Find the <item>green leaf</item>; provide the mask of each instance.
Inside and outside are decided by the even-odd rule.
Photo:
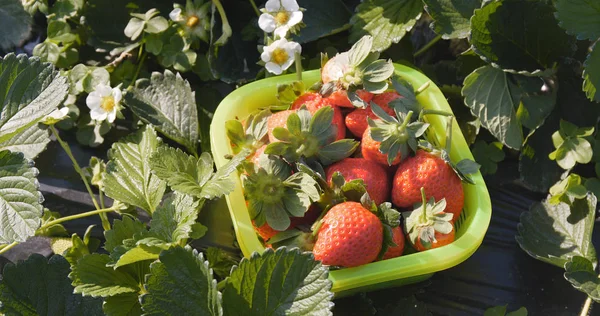
[[[109,297],[105,299],[102,308],[105,315],[110,316],[137,316],[142,315],[141,306],[138,297],[140,296],[136,293],[128,293]]]
[[[518,87],[509,80],[508,74],[491,66],[484,66],[476,70],[465,78],[462,93],[465,98],[465,105],[470,108],[474,115],[478,117],[481,121],[482,126],[489,130],[497,139],[510,148],[519,149],[523,141],[523,137],[521,125],[516,116],[516,111],[519,103],[520,95]]]
[[[0,244],[8,244],[14,242],[25,242],[27,238],[33,236],[40,225],[43,209],[41,203],[44,199],[38,189],[38,183],[36,177],[38,173],[37,169],[33,167],[33,162],[24,158],[22,153],[12,153],[8,151],[0,151],[0,223]]]
[[[11,53],[0,59],[0,142],[10,139],[17,134],[35,124],[58,107],[66,97],[68,88],[65,78],[57,73],[51,64],[41,63],[39,59],[34,57],[28,59],[24,54],[17,56]]]
[[[527,310],[524,306],[512,312],[507,313],[507,306],[505,305],[503,306],[497,306],[489,308],[484,312],[484,316],[526,316],[528,315]]]
[[[511,77],[515,80],[521,91],[521,102],[516,113],[517,117],[524,127],[533,130],[539,127],[554,109],[556,102],[556,92],[543,91],[543,89],[549,86],[539,77],[532,77],[515,75]]]
[[[560,125],[560,130],[556,132],[551,136],[556,150],[549,154],[549,158],[556,161],[560,167],[567,170],[573,168],[577,163],[584,164],[590,162],[593,156],[593,150],[591,145],[585,137],[589,137],[595,128],[584,128],[578,129],[577,126],[566,121],[561,120]]]
[[[124,30],[125,35],[131,39],[133,41],[134,41],[141,35],[144,30],[145,26],[145,21],[142,20],[134,17],[129,20],[129,21],[127,25]]]
[[[111,124],[106,121],[99,122],[91,119],[90,114],[88,113],[84,113],[77,123],[77,128],[76,135],[77,141],[81,144],[92,147],[97,147],[103,143],[104,141],[103,135],[107,134],[111,128]]]
[[[205,199],[212,199],[230,193],[234,188],[234,184],[230,177],[230,175],[245,158],[249,154],[248,150],[244,150],[233,159],[225,166],[220,169],[215,173],[213,171],[213,160],[209,153],[205,152],[198,158],[188,155],[181,150],[169,147],[162,147],[150,159],[150,167],[155,175],[161,179],[165,180],[173,190],[182,193]]]
[[[265,315],[331,315],[332,301],[331,282],[328,278],[328,270],[309,253],[302,253],[297,249],[289,250],[283,246],[275,251],[268,249],[261,255],[255,253],[248,259],[242,259],[241,263],[231,274],[223,291],[224,315],[254,315],[258,311]]]
[[[84,296],[101,297],[108,297],[126,293],[136,293],[140,291],[139,284],[137,280],[124,270],[120,269],[115,269],[106,266],[111,260],[109,256],[104,254],[98,254],[94,253],[83,257],[75,265],[71,267],[71,272],[68,277],[72,280],[72,285],[75,287],[74,292]]]
[[[321,1],[323,0],[303,0],[300,4],[303,9],[311,14],[303,14],[303,22],[306,26],[302,28],[299,34],[292,36],[293,40],[300,43],[307,43],[335,33],[343,29],[347,26],[352,14],[343,1],[339,0]]]
[[[67,22],[58,20],[53,20],[48,23],[47,34],[47,38],[57,43],[69,43],[75,41],[76,35],[71,32],[71,27]]]
[[[44,208],[42,219],[41,226],[36,232],[35,236],[58,237],[67,237],[68,233],[62,224],[57,224],[51,225],[42,229],[43,226],[52,221],[61,217],[58,212],[52,212],[48,209]]]
[[[71,83],[71,93],[78,94],[84,92],[89,93],[95,90],[96,86],[100,84],[110,85],[110,76],[109,72],[105,69],[101,67],[88,67],[82,64],[77,64],[69,73],[69,79]]]
[[[105,251],[112,252],[117,247],[122,245],[124,240],[133,238],[134,235],[142,233],[147,231],[144,223],[140,222],[140,221],[129,216],[123,216],[122,220],[114,220],[111,230],[105,231],[104,234],[106,241],[104,247]]]
[[[45,62],[49,62],[55,64],[57,63],[60,57],[60,47],[55,43],[46,39],[45,41],[38,44],[34,47],[33,52],[32,52],[34,56],[39,57],[41,61]]]
[[[152,264],[150,274],[146,280],[145,289],[147,293],[141,296],[140,301],[145,315],[222,315],[221,294],[217,289],[217,283],[202,254],[188,246],[184,248],[178,247],[164,251],[160,254],[159,261]]]
[[[564,266],[565,270],[564,276],[566,280],[570,282],[572,286],[580,291],[585,293],[595,301],[600,303],[600,279],[595,271],[593,263],[586,258],[579,256],[573,256],[570,260],[566,262]]]
[[[136,132],[122,139],[118,142],[113,144],[109,152],[110,159],[106,167],[106,173],[104,177],[105,192],[107,196],[120,201],[126,203],[139,207],[152,214],[161,201],[166,188],[166,183],[151,173],[149,165],[149,159],[152,154],[157,151],[160,143],[155,131],[151,126],[145,126]]]
[[[425,5],[425,9],[434,21],[431,25],[431,27],[437,34],[441,34],[443,39],[447,39],[466,38],[470,33],[470,21],[475,9],[481,8],[481,0],[451,1],[453,0],[424,0]]]
[[[41,152],[43,152],[50,141],[49,132],[46,127],[38,125],[33,125],[16,134],[7,140],[0,142],[0,151],[7,150],[14,152],[21,152],[24,154],[25,158],[32,159],[36,158]]]
[[[78,294],[74,294],[68,276],[70,269],[69,263],[61,256],[55,255],[48,259],[38,254],[33,254],[26,260],[16,264],[8,263],[3,270],[3,278],[0,284],[0,312],[7,315],[73,315],[102,315],[101,307],[102,301],[98,299],[85,298]]]
[[[195,224],[201,205],[200,201],[195,200],[190,196],[182,194],[174,194],[165,199],[160,207],[154,212],[153,217],[150,223],[150,232],[153,236],[161,239],[168,243],[178,243],[182,240],[189,239],[192,232],[192,226]]]
[[[551,187],[549,192],[551,196],[548,200],[549,203],[554,205],[558,204],[562,202],[566,204],[571,205],[575,199],[582,199],[586,197],[587,193],[586,187],[582,184],[580,175],[574,174],[569,174],[568,177],[558,182],[553,186]]]
[[[575,35],[580,40],[595,40],[600,37],[600,5],[598,2],[591,0],[556,0],[554,4],[556,11],[555,15],[559,22],[559,25],[566,30],[568,34]]]
[[[487,144],[484,140],[479,140],[473,145],[472,152],[475,158],[476,162],[480,164],[481,166],[480,170],[483,175],[496,173],[497,169],[497,163],[501,162],[505,158],[505,154],[502,149],[502,144],[498,142],[494,142]]]
[[[128,250],[118,258],[117,262],[113,266],[114,269],[124,266],[143,261],[150,260],[154,260],[158,258],[160,253],[163,249],[163,248],[156,246],[151,246],[140,244],[135,247]]]
[[[63,254],[66,260],[72,265],[76,264],[78,260],[87,255],[96,251],[100,243],[100,240],[90,237],[94,225],[90,225],[86,230],[83,240],[76,234],[73,234],[71,238],[71,245]]]
[[[137,81],[135,87],[132,91],[125,94],[124,101],[129,108],[144,121],[155,126],[159,131],[171,139],[185,146],[190,152],[195,154],[198,141],[198,116],[194,94],[191,90],[189,83],[178,74],[173,74],[170,70],[165,70],[164,75],[159,73],[153,73],[150,80],[144,79]]]
[[[209,267],[212,269],[215,274],[221,278],[225,278],[229,276],[231,271],[233,267],[237,265],[239,260],[234,259],[227,253],[223,249],[215,247],[209,247],[206,251],[206,258],[209,263]]]
[[[585,200],[576,200],[571,208],[567,204],[563,203],[552,205],[547,202],[537,203],[532,206],[529,211],[522,213],[516,238],[521,248],[531,256],[536,259],[561,267],[573,256],[582,256],[595,263],[597,262],[595,250],[591,240],[594,223],[597,198],[589,193]]]
[[[366,0],[357,6],[356,11],[349,22],[352,26],[350,30],[349,41],[354,42],[366,35],[373,35],[373,46],[371,50],[381,52],[390,47],[392,43],[398,43],[412,28],[421,15],[423,8],[422,2],[417,0]]]
[[[558,25],[554,15],[554,10],[550,5],[543,1],[502,0],[490,2],[482,8],[476,10],[471,22],[471,43],[475,52],[488,62],[495,66],[508,71],[523,71],[533,74],[543,74],[562,58],[572,56],[575,50],[575,39],[567,35]]]
[[[583,90],[585,91],[588,98],[593,101],[600,102],[600,93],[596,93],[600,87],[600,45],[595,43],[591,51],[587,57],[584,63],[584,70],[583,75],[584,81]]]
[[[31,16],[24,10],[21,0],[2,0],[0,3],[0,31],[0,49],[6,51],[11,51],[12,48],[21,45],[24,40],[29,36],[31,29]]]

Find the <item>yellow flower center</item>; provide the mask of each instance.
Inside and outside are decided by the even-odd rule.
[[[101,105],[100,105],[102,109],[103,109],[107,112],[111,112],[114,108],[115,106],[115,102],[113,97],[111,96],[107,96],[102,98]]]
[[[189,27],[194,27],[199,24],[200,19],[195,15],[194,15],[187,17],[186,25]]]
[[[272,61],[277,64],[279,65],[283,65],[289,58],[289,56],[286,50],[282,48],[277,48],[272,52],[271,57]]]
[[[287,23],[289,20],[289,15],[287,11],[279,11],[275,16],[275,20],[276,20],[278,25],[282,25]]]

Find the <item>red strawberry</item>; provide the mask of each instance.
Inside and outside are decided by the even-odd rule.
[[[329,95],[325,100],[331,104],[343,107],[355,108],[355,107],[348,98],[347,91],[342,89],[338,89]],[[373,98],[373,94],[365,90],[357,90],[356,92],[359,97],[368,104]]]
[[[373,112],[369,105],[366,109],[362,109],[358,108],[347,114],[345,118],[345,122],[346,126],[355,137],[362,138],[365,131],[368,127],[368,123],[367,118],[376,119],[377,117]],[[395,115],[394,110],[386,105],[383,105],[382,107],[384,111],[390,115]]]
[[[292,110],[285,110],[287,111],[283,111],[272,114],[268,119],[267,123],[268,129],[268,136],[270,143],[277,142],[277,140],[273,135],[273,130],[277,127],[281,127],[285,128],[287,125],[287,120],[290,114],[294,113],[296,111]]]
[[[309,112],[314,115],[319,108],[326,106],[331,106],[334,110],[332,124],[336,126],[337,130],[336,139],[334,140],[340,140],[345,138],[346,134],[346,130],[342,113],[339,107],[333,106],[323,99],[320,94],[316,93],[305,93],[299,97],[295,100],[291,107],[292,110],[298,110],[302,105],[306,105]]]
[[[272,228],[266,223],[259,227],[256,226],[254,221],[251,222],[253,222],[253,226],[255,230],[263,240],[267,241],[268,240],[274,236],[280,232]]]
[[[380,151],[381,142],[376,141],[372,139],[370,132],[370,128],[367,128],[364,133],[361,142],[361,152],[363,157],[368,160],[373,161],[385,166],[391,166],[396,165],[400,163],[401,157],[400,153],[393,159],[392,163],[388,165],[388,156]]]
[[[318,219],[320,215],[322,210],[318,207],[315,205],[311,205],[308,210],[305,214],[304,217],[291,217],[291,226],[298,227],[296,226],[305,225],[311,225]]]
[[[339,171],[347,182],[356,179],[362,179],[370,196],[374,202],[378,205],[388,200],[389,198],[390,186],[388,173],[385,168],[378,163],[361,158],[347,158],[329,166],[326,171],[327,181],[331,183],[333,174]]]
[[[414,247],[418,252],[424,251],[428,249],[432,249],[441,247],[449,244],[453,242],[455,238],[455,231],[454,229],[448,234],[444,234],[436,231],[434,235],[435,235],[435,241],[432,243],[430,248],[426,248],[422,243],[419,239],[414,245]]]
[[[317,239],[313,251],[316,260],[320,260],[323,264],[328,265],[348,267],[354,267],[369,263],[375,260],[382,247],[383,239],[383,225],[377,216],[357,202],[344,202],[333,206],[322,219],[322,224],[318,232]]]
[[[323,84],[328,83],[332,81],[337,81],[341,79],[345,72],[349,70],[350,66],[349,57],[347,51],[342,53],[338,54],[328,60],[325,64],[321,69],[321,77]]]
[[[390,102],[397,99],[402,97],[398,92],[394,91],[387,91],[380,94],[374,95],[372,99],[372,102],[376,103],[376,104],[385,109],[389,107],[389,102]],[[389,115],[393,115],[393,111]]]
[[[453,222],[460,217],[464,204],[464,192],[461,180],[453,169],[451,165],[438,156],[423,150],[418,150],[415,156],[407,158],[398,168],[394,176],[392,184],[392,202],[398,207],[409,207],[421,200],[420,188],[423,187],[427,196],[433,197],[437,200],[445,199],[447,204],[445,212],[453,214]]]
[[[396,245],[396,246],[388,248],[386,252],[383,257],[383,260],[398,257],[402,255],[404,250],[405,243],[405,239],[404,234],[399,226],[392,228],[393,237],[393,241]]]

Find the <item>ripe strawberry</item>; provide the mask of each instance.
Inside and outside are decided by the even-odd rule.
[[[399,208],[409,207],[421,200],[420,189],[424,188],[426,195],[438,200],[445,199],[447,204],[445,212],[453,214],[453,220],[458,219],[464,205],[464,192],[461,180],[450,164],[440,157],[424,150],[418,150],[415,156],[408,158],[400,164],[393,178],[392,185],[392,202]]]
[[[352,103],[348,97],[347,91],[342,89],[338,89],[325,98],[329,103],[342,107],[355,108],[355,107]],[[362,100],[368,104],[373,98],[373,94],[365,90],[357,90],[356,93]]]
[[[398,92],[394,91],[387,91],[380,94],[374,95],[372,101],[374,103],[385,109],[389,107],[389,103],[392,101],[402,97]],[[391,115],[393,115],[393,109],[391,113],[387,112]]]
[[[280,231],[275,230],[272,228],[266,223],[259,227],[257,227],[255,221],[252,221],[253,226],[255,230],[261,238],[265,241],[267,241],[280,232]],[[289,228],[292,228],[291,224]]]
[[[328,265],[348,267],[354,267],[369,263],[376,259],[382,247],[383,237],[383,225],[377,216],[357,202],[344,202],[331,208],[322,220],[322,224],[318,232],[317,239],[313,251],[316,260],[320,260],[323,264]]]
[[[362,109],[358,108],[347,114],[345,118],[345,122],[346,126],[355,137],[362,138],[365,131],[368,127],[368,118],[375,119],[377,118],[373,112],[370,105],[366,109]],[[385,105],[382,106],[383,110],[391,116],[396,115],[393,109]]]
[[[310,92],[302,95],[296,99],[293,103],[291,107],[292,110],[298,110],[302,105],[306,105],[309,112],[314,115],[319,108],[326,106],[331,106],[334,110],[332,124],[337,128],[336,140],[340,140],[345,138],[346,134],[346,130],[344,122],[343,114],[339,107],[332,105],[322,98],[320,94],[316,93],[310,93]]]
[[[424,188],[420,188],[421,199],[421,203],[415,205],[415,208],[405,220],[405,230],[408,234],[409,240],[417,251],[422,251],[440,247],[448,244],[454,241],[455,231],[452,221],[453,214],[444,212],[446,205],[446,199],[441,199],[437,203],[433,197],[427,202]]]
[[[388,249],[384,255],[382,260],[398,257],[402,255],[404,250],[405,243],[405,239],[404,234],[399,226],[392,228],[393,240],[393,241],[396,245],[396,246],[388,248]]]
[[[267,123],[268,129],[268,138],[270,143],[276,142],[277,140],[273,135],[273,130],[278,127],[283,127],[284,129],[287,125],[287,120],[289,116],[290,115],[296,111],[290,110],[285,110],[287,111],[283,111],[272,114],[268,119]]]
[[[377,163],[363,158],[347,158],[329,166],[326,170],[326,176],[328,184],[332,182],[332,177],[335,172],[340,172],[346,181],[350,181],[356,179],[362,179],[370,196],[377,205],[378,205],[388,200],[390,191],[390,183],[388,174],[385,168]]]
[[[388,166],[395,165],[408,156],[410,152],[416,150],[417,146],[417,138],[423,135],[429,124],[419,121],[412,122],[411,119],[413,113],[411,110],[405,115],[399,112],[397,117],[391,116],[375,103],[371,107],[373,112],[379,119],[375,120],[367,118],[369,127],[365,130],[361,144],[361,151],[364,158]]]

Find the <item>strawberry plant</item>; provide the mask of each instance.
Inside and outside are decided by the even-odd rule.
[[[600,4],[591,0],[467,0],[459,2],[447,0],[179,0],[175,1],[107,0],[0,0],[0,254],[8,254],[37,236],[50,239],[54,254],[46,257],[35,254],[25,260],[4,265],[0,287],[0,313],[8,315],[167,315],[314,314],[344,313],[344,300],[332,301],[336,286],[328,277],[330,272],[413,255],[414,251],[434,251],[461,238],[466,193],[476,182],[478,170],[490,178],[512,173],[521,187],[547,196],[521,215],[516,241],[527,255],[564,270],[565,287],[588,295],[581,312],[587,314],[594,302],[600,302],[596,252],[592,240],[600,183],[599,109],[600,95]],[[242,258],[233,244],[218,248],[199,246],[216,228],[199,216],[236,190],[239,176],[253,228],[269,250]],[[229,93],[252,82],[284,74],[295,74],[296,81],[273,85],[274,102],[262,104],[259,110],[224,122],[211,120],[219,103]],[[70,165],[88,200],[78,208],[56,207],[44,202],[49,175],[67,174]],[[391,304],[375,302],[366,296],[354,296],[366,314],[426,313],[427,308],[410,293]],[[219,158],[211,154],[211,123],[225,129],[231,151],[226,164],[214,167]],[[451,160],[452,125],[457,123],[477,162]],[[454,113],[425,110],[420,102],[439,87]],[[432,81],[413,87],[393,64],[411,65]],[[303,70],[320,70],[320,80],[312,87],[302,81]],[[98,223],[73,234],[69,225],[85,218]],[[436,138],[431,127],[437,119],[448,122],[446,134]],[[485,315],[506,315],[506,305],[488,309]],[[36,168],[43,160],[56,161],[52,168]],[[507,315],[527,313],[522,308]]]

